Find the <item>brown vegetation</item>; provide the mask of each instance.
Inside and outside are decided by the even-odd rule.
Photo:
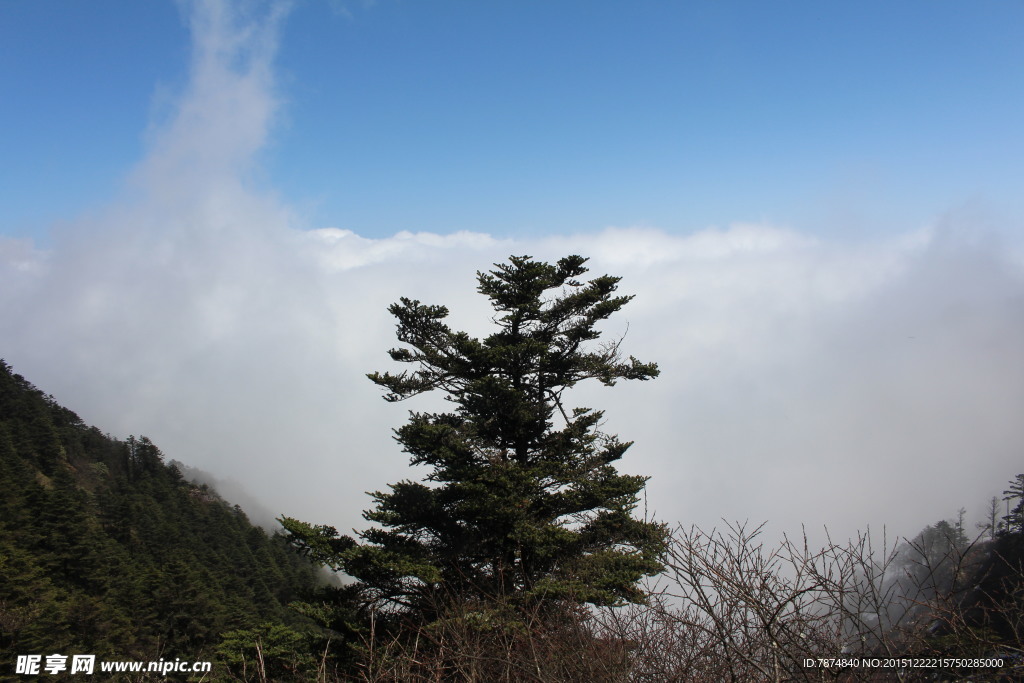
[[[868,533],[844,544],[832,543],[813,551],[805,538],[765,545],[761,527],[735,524],[707,532],[694,528],[677,528],[666,561],[668,569],[660,584],[650,587],[648,604],[606,608],[537,604],[528,609],[505,601],[449,605],[440,610],[442,617],[428,626],[395,623],[372,627],[363,636],[358,681],[523,681],[551,683],[574,681],[812,681],[1019,680],[1024,631],[1021,604],[1024,586],[1019,539],[1015,535],[958,547],[955,543],[939,544],[925,534],[908,542],[875,542]],[[1003,667],[882,665],[886,660],[1003,659]],[[880,666],[824,666],[824,660],[877,660]]]

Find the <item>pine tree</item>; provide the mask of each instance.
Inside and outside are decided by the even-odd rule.
[[[1018,474],[1010,483],[1009,488],[1003,492],[1004,496],[1003,500],[1007,502],[1008,507],[1013,501],[1017,501],[1016,505],[1010,509],[1007,515],[1003,517],[1005,523],[1004,528],[1008,533],[1024,533],[1024,474]]]
[[[455,409],[445,413],[411,413],[409,422],[395,432],[412,464],[430,467],[426,483],[404,480],[372,495],[376,506],[363,515],[377,526],[361,533],[362,544],[329,528],[283,518],[292,540],[315,558],[357,578],[370,604],[426,611],[442,596],[463,599],[565,600],[605,605],[644,600],[636,582],[659,572],[666,543],[666,527],[632,516],[647,477],[619,475],[614,466],[632,444],[599,432],[603,411],[565,406],[565,391],[590,378],[612,387],[619,379],[646,380],[658,376],[657,364],[621,359],[618,342],[591,345],[601,335],[595,327],[629,302],[631,296],[614,296],[620,279],[606,275],[581,283],[586,258],[570,255],[553,265],[522,256],[478,276],[478,292],[490,298],[498,330],[482,340],[451,329],[444,322],[449,309],[404,298],[389,309],[396,318],[398,340],[412,348],[391,349],[390,358],[415,368],[398,374],[374,373],[367,376],[386,390],[385,400],[394,402],[439,389]]]

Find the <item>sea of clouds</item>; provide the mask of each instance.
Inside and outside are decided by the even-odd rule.
[[[278,196],[252,179],[281,106],[273,72],[282,11],[240,16],[227,3],[195,3],[190,10],[193,51],[190,79],[170,116],[152,131],[149,153],[130,174],[122,200],[53,230],[48,246],[0,237],[0,354],[22,375],[113,436],[147,435],[168,455],[243,488],[271,512],[348,529],[361,526],[368,492],[417,474],[391,438],[410,410],[440,405],[432,398],[387,405],[365,373],[394,368],[385,351],[396,344],[387,306],[403,295],[450,307],[452,326],[480,335],[489,331],[490,310],[475,290],[475,273],[516,253],[551,260],[573,252],[589,256],[592,273],[622,275],[621,291],[637,297],[605,327],[627,354],[661,365],[657,381],[578,388],[575,403],[606,410],[605,431],[635,442],[620,469],[649,476],[647,511],[667,521],[710,526],[723,519],[767,520],[777,533],[829,527],[842,537],[869,525],[907,535],[964,507],[978,521],[989,498],[1024,468],[1024,258],[1004,230],[978,227],[975,210],[949,211],[932,222],[888,237],[847,241],[814,237],[824,233],[763,224],[701,225],[682,235],[648,227],[602,227],[580,234],[498,240],[485,232],[403,233],[378,240],[360,236],[358,226],[311,228]]]

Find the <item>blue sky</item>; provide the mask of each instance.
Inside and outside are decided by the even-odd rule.
[[[641,360],[659,362],[658,381],[604,391],[579,388],[578,404],[607,409],[607,431],[636,442],[621,467],[648,476],[650,509],[664,520],[715,526],[721,519],[767,520],[791,534],[828,525],[839,537],[870,525],[909,535],[966,507],[975,521],[1019,469],[1024,432],[1024,94],[1024,4],[1008,2],[412,2],[302,2],[194,1],[0,2],[0,358],[88,421],[113,435],[146,434],[171,457],[235,482],[276,513],[346,528],[360,525],[367,492],[411,475],[391,436],[407,408],[385,404],[365,373],[392,368],[385,351],[396,344],[387,306],[404,295],[450,307],[453,327],[487,335],[491,312],[475,291],[475,272],[517,253],[551,261],[572,252],[591,257],[592,272],[623,276],[622,292],[637,296],[607,330]]]
[[[872,234],[915,229],[964,204],[979,204],[1011,226],[1024,216],[1024,88],[1024,4],[1000,2],[690,2],[378,2],[295,3],[281,27],[273,90],[280,103],[267,143],[248,180],[287,199],[306,228],[341,227],[372,238],[407,230],[446,233],[466,229],[504,236],[570,233],[643,224],[679,233],[737,221],[765,221],[814,233]],[[130,170],[146,153],[148,137],[188,78],[189,34],[184,10],[173,2],[62,2],[0,3],[0,181],[4,216],[0,234],[43,237],[51,221],[66,220],[116,199]],[[266,11],[260,3],[247,3],[253,15]]]

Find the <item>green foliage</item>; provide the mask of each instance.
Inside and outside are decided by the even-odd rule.
[[[563,393],[584,380],[595,379],[610,387],[621,379],[647,380],[658,375],[656,364],[620,359],[618,342],[591,345],[601,336],[596,326],[622,308],[632,297],[615,295],[620,278],[605,275],[582,283],[586,259],[570,255],[553,265],[515,256],[489,273],[478,273],[478,291],[491,300],[498,330],[482,340],[452,329],[444,322],[449,309],[404,298],[389,309],[398,321],[397,337],[406,346],[389,351],[392,360],[413,365],[412,371],[367,375],[385,390],[386,401],[398,401],[438,389],[455,408],[447,413],[411,413],[409,423],[396,430],[396,439],[411,456],[411,464],[428,466],[427,482],[402,481],[372,494],[375,506],[364,515],[375,526],[361,533],[362,542],[337,534],[335,529],[286,518],[282,520],[293,541],[318,561],[357,577],[365,601],[374,607],[408,609],[429,616],[441,594],[465,601],[512,597],[526,603],[544,600],[614,604],[645,599],[636,582],[660,571],[666,540],[665,527],[632,516],[647,478],[619,474],[613,466],[632,444],[598,431],[604,413],[586,408],[566,408]]]
[[[1003,517],[1004,524],[1003,529],[1008,532],[1013,533],[1024,533],[1024,474],[1018,474],[1010,483],[1008,489],[1003,492],[1004,498],[1002,499],[1012,505],[1015,500],[1017,502],[1012,508],[1007,515]]]
[[[226,664],[228,671],[239,680],[278,681],[307,681],[316,678],[317,664],[308,650],[306,639],[301,633],[279,623],[266,622],[252,628],[235,630],[225,633],[222,641],[216,650],[219,659]]]
[[[314,568],[290,549],[280,535],[271,536],[251,525],[240,509],[231,507],[209,490],[184,481],[178,469],[165,464],[158,448],[145,437],[116,441],[87,426],[72,412],[60,406],[0,361],[0,552],[0,658],[11,663],[17,653],[88,653],[118,659],[198,658],[219,643],[222,632],[255,627],[258,623],[296,624],[309,622],[286,608],[287,603],[312,590],[316,583]]]

